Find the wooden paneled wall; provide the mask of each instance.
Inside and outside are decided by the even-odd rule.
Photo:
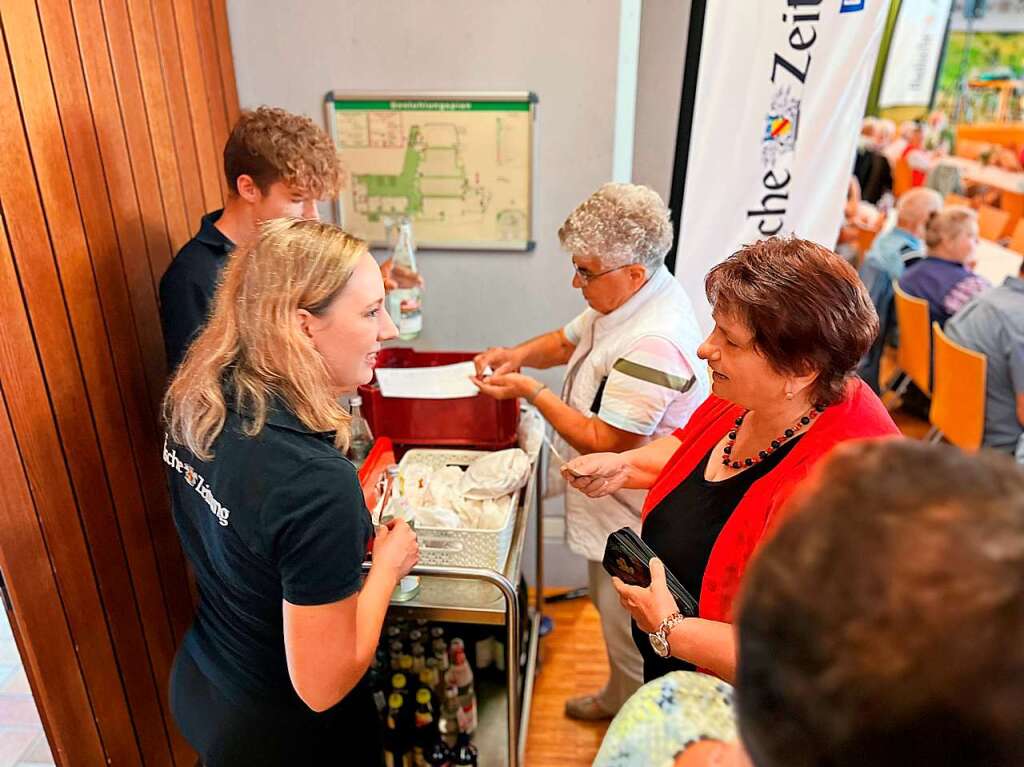
[[[238,107],[224,0],[0,0],[0,505],[0,563],[13,609],[13,624],[58,764],[73,766],[193,765],[196,759],[176,731],[167,705],[167,679],[174,651],[191,617],[192,605],[186,569],[169,513],[157,411],[166,375],[157,304],[157,283],[174,253],[196,230],[202,213],[222,206],[225,190],[219,157]]]

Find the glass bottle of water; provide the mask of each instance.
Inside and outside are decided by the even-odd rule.
[[[397,464],[386,467],[386,487],[381,502],[381,511],[380,522],[385,525],[394,519],[403,519],[415,530],[415,523],[414,512],[397,485],[401,481]],[[400,602],[411,600],[419,594],[420,582],[419,576],[405,575],[393,591],[392,600]]]
[[[422,288],[418,286],[407,288],[395,288],[387,296],[388,312],[398,328],[400,340],[412,340],[419,336],[422,329]],[[392,257],[393,266],[402,268],[412,274],[418,274],[411,222],[407,219],[402,219],[398,226],[397,240]]]
[[[353,396],[350,401],[350,410],[351,416],[348,456],[358,469],[367,458],[373,443],[373,436],[368,423],[361,412],[362,400],[360,396]]]

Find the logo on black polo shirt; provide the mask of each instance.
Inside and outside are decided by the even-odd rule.
[[[224,506],[215,498],[206,481],[191,465],[180,460],[174,449],[168,447],[168,437],[165,433],[165,439],[163,449],[163,461],[177,472],[183,476],[188,485],[197,492],[218,520],[220,526],[228,526],[230,510]]]

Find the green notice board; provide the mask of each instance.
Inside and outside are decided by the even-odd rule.
[[[408,217],[412,222],[416,246],[422,248],[490,250],[527,250],[531,248],[533,135],[535,96],[529,93],[445,94],[382,94],[330,92],[325,101],[328,126],[339,152],[345,180],[336,205],[340,223],[347,231],[376,245],[385,244],[387,220]]]

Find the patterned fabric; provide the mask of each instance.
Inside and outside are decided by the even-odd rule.
[[[679,671],[666,675],[643,686],[625,704],[610,725],[594,763],[594,767],[671,767],[679,754],[695,741],[707,739],[729,741],[737,739],[732,703],[733,687],[717,678],[697,672]]]
[[[938,322],[940,327],[944,327],[947,320],[977,295],[991,287],[986,279],[970,271],[961,263],[929,256],[908,267],[899,281],[900,287],[910,295],[927,300],[929,304],[930,322]]]

